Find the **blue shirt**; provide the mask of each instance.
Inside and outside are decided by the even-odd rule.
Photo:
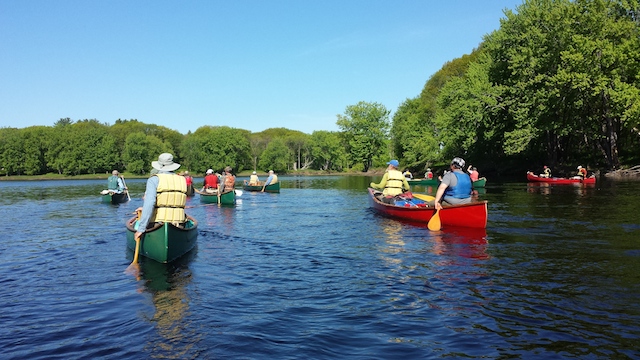
[[[273,179],[273,174],[269,175],[269,176],[265,182],[265,186],[270,184]]]

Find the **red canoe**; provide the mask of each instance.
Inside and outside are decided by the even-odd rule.
[[[527,180],[533,182],[539,182],[559,184],[574,184],[578,183],[587,184],[596,184],[596,177],[593,175],[585,179],[560,178],[553,177],[551,178],[547,178],[536,175],[531,172],[527,172]]]
[[[480,201],[467,204],[457,205],[445,205],[440,212],[440,219],[443,227],[454,226],[458,227],[481,228],[486,228],[488,214],[487,205],[487,201]],[[386,216],[411,221],[423,223],[427,223],[435,213],[435,208],[415,206],[409,207],[383,203],[374,196],[376,190],[369,188],[370,201],[371,207],[379,213]]]

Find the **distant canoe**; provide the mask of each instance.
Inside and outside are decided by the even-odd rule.
[[[533,172],[527,172],[527,180],[531,182],[538,182],[558,184],[596,184],[596,177],[593,175],[584,179],[562,178],[553,177],[549,178],[541,177],[532,173]]]
[[[486,179],[487,178],[483,177],[477,180],[472,182],[472,187],[475,188],[484,188],[486,184]]]
[[[437,186],[440,181],[436,178],[432,178],[434,179],[408,179],[407,181],[410,185],[414,185],[433,186]]]
[[[444,205],[439,214],[443,227],[453,226],[453,227],[486,228],[488,215],[487,205],[487,201],[479,201],[466,204],[456,205]],[[424,201],[418,200],[413,200],[413,205],[408,202],[402,205],[384,203],[375,197],[376,191],[369,187],[370,203],[372,208],[379,213],[386,216],[403,220],[418,222],[422,224],[427,224],[436,211],[434,207],[425,207]]]
[[[187,221],[184,228],[177,227],[169,223],[158,223],[152,228],[147,230],[141,240],[139,254],[159,262],[164,263],[170,262],[180,257],[190,251],[196,245],[198,232],[197,229],[198,222],[193,218],[187,215]],[[137,217],[133,217],[126,223],[127,233],[127,247],[135,251],[136,243],[134,237],[136,231]]]
[[[280,182],[275,182],[277,183],[267,185],[264,189],[264,192],[277,193],[281,192],[280,191]],[[243,186],[243,190],[248,191],[262,191],[263,187],[263,183],[258,183],[258,185],[250,185],[244,184]]]
[[[234,205],[236,201],[235,199],[236,195],[234,190],[229,190],[220,194],[220,205]],[[195,190],[200,196],[200,202],[208,204],[214,204],[218,203],[218,197],[216,193],[212,194]]]
[[[102,203],[107,203],[116,204],[123,203],[128,201],[128,195],[126,190],[122,193],[113,193],[101,194],[101,199]]]

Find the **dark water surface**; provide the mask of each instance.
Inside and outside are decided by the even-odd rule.
[[[600,183],[595,186],[537,186],[524,183],[490,184],[479,198],[489,200],[489,222],[486,231],[451,229],[431,233],[427,228],[377,216],[368,209],[366,186],[372,179],[364,177],[283,177],[280,194],[244,192],[236,207],[200,206],[198,196],[189,199],[189,213],[200,221],[198,248],[170,266],[143,259],[141,279],[123,273],[133,256],[126,248],[125,221],[142,202],[144,180],[126,180],[132,191],[132,201],[118,206],[101,203],[99,195],[107,181],[0,182],[0,216],[5,224],[0,247],[0,359],[337,359],[523,358],[528,359],[640,359],[640,182]],[[416,187],[415,192],[426,192],[431,189]]]

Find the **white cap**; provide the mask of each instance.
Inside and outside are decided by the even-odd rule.
[[[206,174],[213,174],[213,170],[212,169],[208,169],[206,172]]]

